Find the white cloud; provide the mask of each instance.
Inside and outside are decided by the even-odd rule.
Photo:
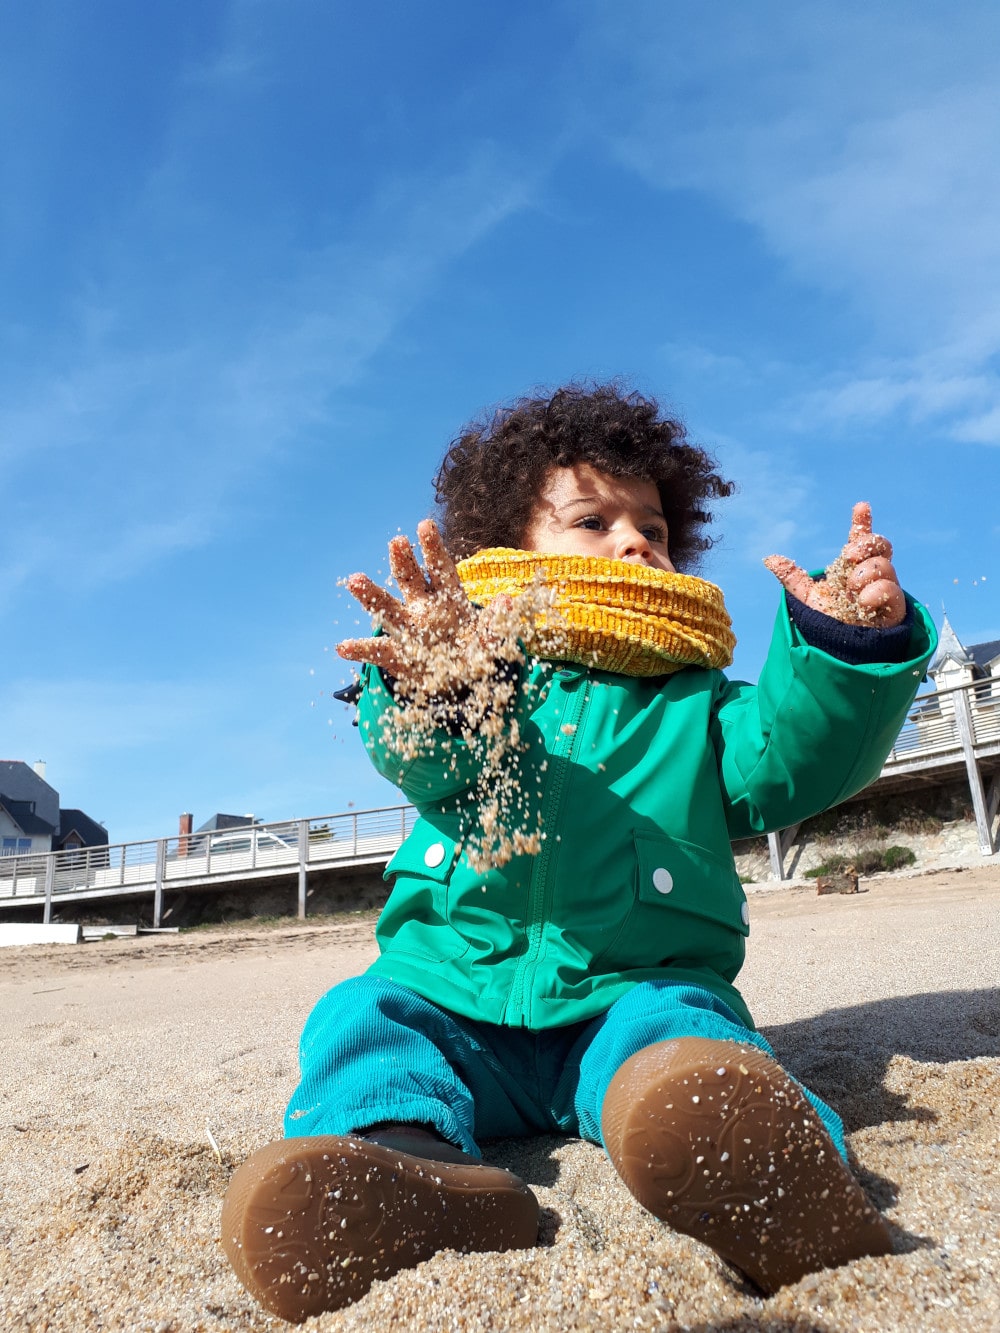
[[[880,321],[890,321],[895,329],[902,315],[917,322],[906,333],[917,347],[959,334],[968,318],[989,308],[989,296],[1000,288],[1000,182],[987,165],[1000,159],[1000,120],[996,115],[996,74],[974,89],[950,88],[927,98],[924,104],[847,124],[840,145],[829,142],[813,161],[788,163],[774,157],[762,163],[769,189],[747,191],[741,201],[743,214],[760,226],[775,249],[808,281],[847,291]]]
[[[944,345],[922,355],[905,358],[871,360],[867,369],[859,374],[831,374],[820,387],[787,400],[780,409],[783,420],[794,428],[812,429],[819,425],[849,429],[859,424],[871,424],[895,415],[917,426],[931,425],[959,441],[990,444],[1000,443],[1000,381],[990,366],[990,348],[977,346],[969,339],[956,346]]]
[[[18,352],[0,367],[0,461],[8,493],[25,499],[6,506],[0,534],[0,596],[9,608],[30,584],[38,591],[71,569],[76,587],[91,588],[141,571],[171,553],[210,543],[255,496],[254,485],[270,461],[335,426],[337,393],[353,383],[455,260],[531,201],[539,171],[489,142],[450,144],[443,160],[390,178],[361,173],[344,182],[303,180],[295,195],[247,214],[226,188],[224,153],[229,133],[252,143],[256,118],[273,116],[270,88],[289,74],[262,36],[261,13],[254,0],[232,0],[221,16],[218,47],[178,72],[160,97],[156,127],[143,142],[144,172],[123,178],[97,230],[81,225],[75,237],[76,291],[59,291],[60,317],[39,330],[5,327],[6,346]]]
[[[1000,445],[1000,404],[978,417],[969,417],[955,427],[953,433],[956,439],[964,442]]]
[[[830,380],[821,388],[803,395],[787,407],[790,415],[798,414],[798,425],[869,422],[902,412],[912,421],[919,423],[957,414],[964,421],[964,414],[986,407],[996,399],[998,387],[994,378],[986,373],[953,374],[938,356],[896,362],[879,373]]]
[[[626,1],[615,6],[597,5],[597,19],[578,54],[582,121],[626,163],[658,188],[704,190],[740,220],[753,224],[765,244],[799,282],[845,296],[868,323],[873,341],[897,354],[892,373],[871,364],[864,347],[814,405],[834,416],[908,414],[915,420],[937,419],[958,438],[994,443],[1000,388],[994,358],[1000,342],[1000,120],[995,111],[1000,68],[1000,10],[975,2],[943,12],[933,5],[832,3],[729,5],[674,4],[670,12]]]
[[[724,378],[727,383],[745,384],[753,380],[757,373],[744,357],[716,351],[704,345],[691,342],[667,342],[659,349],[668,365],[680,372],[700,377]]]

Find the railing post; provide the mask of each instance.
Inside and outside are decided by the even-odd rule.
[[[992,856],[995,850],[986,796],[975,753],[972,719],[968,693],[969,687],[964,687],[954,692],[955,713],[957,728],[962,747],[976,820],[980,851],[983,855]]]
[[[784,858],[795,839],[802,821],[782,830],[777,830],[767,835],[772,879],[782,881],[786,878],[784,868]]]
[[[298,822],[298,918],[302,920],[306,919],[307,885],[307,863],[309,843],[309,821],[304,819]]]
[[[353,838],[352,855],[356,857],[358,848],[358,817],[357,812],[354,812],[352,817],[353,827]]]
[[[778,881],[784,881],[783,852],[781,845],[780,830],[768,833],[767,838],[768,843],[771,878]]]
[[[45,881],[45,901],[43,919],[43,924],[49,924],[51,920],[52,898],[54,883],[55,861],[54,854],[50,852],[46,858]]]
[[[166,839],[159,839],[157,843],[155,869],[154,905],[153,924],[154,928],[159,929],[161,925],[162,915],[162,904],[166,848]]]

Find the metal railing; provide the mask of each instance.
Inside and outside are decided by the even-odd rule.
[[[154,894],[154,924],[159,924],[163,891],[260,879],[298,872],[300,879],[300,908],[304,908],[305,875],[312,869],[386,863],[413,827],[417,816],[413,806],[400,805],[290,821],[249,825],[209,832],[193,832],[164,838],[40,854],[0,857],[0,905],[43,900],[48,922],[54,900],[118,897],[147,890]]]
[[[954,771],[963,767],[970,791],[980,853],[985,856],[994,856],[998,846],[993,827],[1000,807],[1000,776],[994,771],[989,787],[984,781],[982,762],[1000,757],[1000,678],[990,678],[930,691],[915,700],[875,783],[937,768]],[[779,880],[785,878],[784,861],[801,825],[768,833],[769,855],[772,877]]]
[[[967,714],[969,725],[969,739],[975,748],[991,747],[991,743],[1000,744],[1000,677],[932,691],[916,698],[883,769],[886,774],[899,764],[945,754],[950,751],[963,753],[963,719]]]
[[[209,886],[298,873],[300,916],[305,914],[306,877],[310,870],[387,862],[412,828],[417,816],[413,806],[400,805],[207,832],[180,833],[171,837],[56,852],[0,857],[0,906],[43,901],[48,922],[54,901],[124,896],[148,891],[154,894],[154,924],[159,925],[164,890]],[[948,763],[966,762],[982,850],[993,853],[992,823],[997,802],[996,790],[987,796],[976,766],[977,756],[1000,754],[1000,678],[932,691],[916,699],[880,774],[882,778]],[[785,851],[780,834],[770,834],[778,879]],[[795,831],[789,830],[784,841],[790,843]]]

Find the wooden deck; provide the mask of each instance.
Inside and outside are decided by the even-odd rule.
[[[318,870],[332,871],[386,864],[412,827],[417,815],[412,806],[402,805],[204,833],[180,834],[165,838],[30,856],[0,857],[0,908],[41,907],[45,924],[63,904],[151,896],[154,926],[160,926],[165,895],[178,891],[224,889],[265,880],[297,879],[300,917],[305,915],[308,876]],[[969,784],[982,854],[993,855],[998,848],[994,827],[1000,802],[1000,681],[987,681],[922,695],[916,700],[878,779],[867,792],[942,783],[964,775]],[[769,834],[772,878],[783,879],[785,857],[799,826]]]

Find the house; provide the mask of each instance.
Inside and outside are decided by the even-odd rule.
[[[78,809],[60,809],[60,829],[58,838],[53,840],[53,850],[65,850],[108,845],[108,833],[105,828]]]
[[[55,850],[108,845],[108,830],[79,810],[60,808],[58,792],[46,781],[46,766],[41,760],[33,766],[19,760],[0,760],[0,855],[8,856],[46,853]]]
[[[256,821],[254,814],[236,815],[217,813],[195,830],[199,833],[208,832],[214,832],[252,826]]]
[[[973,685],[969,700],[974,717],[981,717],[985,725],[992,729],[1000,706],[1000,640],[992,640],[967,647],[962,644],[945,614],[940,629],[938,647],[928,667],[928,674],[933,681],[937,694],[922,697],[909,716],[918,729],[915,736],[902,736],[896,747],[897,751],[917,745],[920,749],[949,747],[956,721],[956,701],[954,691],[957,687]]]
[[[179,818],[179,830],[177,844],[177,856],[184,857],[203,849],[209,839],[200,835],[210,834],[252,826],[257,822],[254,814],[234,815],[218,812],[194,831],[192,813],[182,813]]]
[[[928,667],[928,672],[938,690],[979,681],[983,682],[983,687],[974,691],[976,700],[1000,697],[1000,639],[964,647],[947,618],[944,614],[937,649]]]
[[[32,768],[22,761],[4,760],[0,762],[0,851],[4,856],[48,852],[59,830],[59,795],[45,780],[45,766],[40,762]]]

